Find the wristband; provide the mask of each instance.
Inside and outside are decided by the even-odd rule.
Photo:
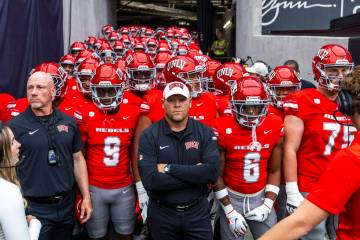
[[[272,192],[276,194],[277,195],[279,194],[280,188],[277,186],[271,184],[267,184],[265,188],[265,193],[268,192]]]
[[[222,189],[218,191],[215,192],[215,195],[218,200],[222,199],[223,198],[228,195],[228,191],[227,188],[223,188],[225,189]]]

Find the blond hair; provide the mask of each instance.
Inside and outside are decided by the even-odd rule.
[[[13,166],[15,162],[16,162],[12,153],[11,147],[12,145],[12,140],[9,131],[11,131],[9,127],[5,126],[3,126],[0,130],[0,177],[19,186],[19,182],[17,176],[15,166]]]

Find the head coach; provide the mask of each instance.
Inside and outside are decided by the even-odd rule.
[[[71,239],[73,224],[73,216],[74,194],[72,190],[74,185],[75,178],[83,197],[81,212],[84,222],[88,219],[92,211],[89,190],[86,163],[81,151],[81,142],[79,133],[73,118],[61,112],[51,104],[55,94],[55,86],[51,75],[43,72],[36,72],[29,77],[27,84],[27,98],[30,104],[26,111],[10,121],[9,125],[14,133],[16,139],[21,143],[20,154],[20,162],[17,167],[17,171],[20,182],[23,195],[28,202],[27,213],[37,217],[43,225],[40,234],[39,239]]]
[[[166,86],[163,93],[163,108],[165,112],[165,117],[145,130],[141,136],[139,148],[139,170],[141,178],[150,198],[148,210],[148,219],[152,236],[155,240],[164,239],[212,239],[212,230],[210,218],[210,207],[206,197],[208,193],[208,184],[216,182],[219,172],[219,155],[216,138],[210,128],[188,116],[191,100],[188,88],[182,82],[170,82]]]

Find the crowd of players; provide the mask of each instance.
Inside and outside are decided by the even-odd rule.
[[[137,168],[139,139],[143,130],[165,116],[161,104],[163,87],[169,82],[181,81],[187,84],[191,92],[192,102],[189,116],[213,128],[217,136],[222,158],[222,173],[213,190],[223,209],[220,213],[222,239],[230,239],[241,236],[249,227],[254,237],[258,238],[277,222],[276,209],[280,218],[285,217],[285,213],[279,214],[287,203],[289,213],[303,201],[303,193],[310,192],[337,151],[347,146],[353,139],[354,128],[339,127],[338,120],[347,124],[350,120],[345,116],[332,116],[337,107],[333,100],[340,89],[341,78],[353,70],[352,57],[344,47],[334,44],[323,46],[313,58],[313,72],[319,88],[300,91],[301,85],[298,73],[288,66],[277,66],[266,76],[249,73],[241,64],[234,62],[221,63],[203,54],[198,44],[196,32],[190,32],[185,28],[174,27],[153,29],[140,26],[125,26],[115,30],[110,24],[102,27],[102,38],[90,37],[83,42],[73,42],[68,53],[57,62],[45,62],[33,68],[32,73],[39,71],[51,73],[57,90],[53,102],[60,110],[75,118],[81,133],[87,162],[90,186],[107,191],[136,184],[138,204],[137,211],[139,216],[146,220],[146,206],[149,199],[141,181]],[[3,93],[0,97],[0,120],[6,122],[25,110],[29,104],[26,98],[14,99],[11,95]],[[129,198],[120,204],[127,207],[110,213],[129,217],[131,223],[123,223],[124,217],[112,216],[115,231],[125,235],[135,228],[131,215],[135,213],[135,197]],[[93,201],[94,214],[86,226],[90,237],[99,238],[106,234],[109,217],[104,221],[102,213],[96,210],[105,203]],[[284,151],[284,116],[293,114],[297,118],[289,124],[294,131],[286,133],[295,140],[285,140],[288,151]],[[282,157],[298,160],[298,164],[285,166],[282,174]],[[280,175],[285,188],[280,192]],[[117,201],[106,206],[116,209]],[[300,126],[302,131],[300,136],[296,135]],[[282,195],[282,201],[276,201],[277,196]],[[216,207],[211,211],[216,212]]]

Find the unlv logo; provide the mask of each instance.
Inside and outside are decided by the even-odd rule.
[[[175,67],[181,69],[179,70],[183,70],[184,66],[185,66],[186,62],[180,59],[176,59],[174,60],[169,62],[167,66],[167,71],[171,70],[170,69]]]
[[[134,60],[132,56],[133,55],[128,55],[128,57],[126,59],[126,64],[128,65]]]
[[[220,78],[225,75],[225,76],[232,77],[234,70],[231,68],[224,68],[220,69],[217,73],[217,78]]]
[[[317,56],[321,59],[319,60],[323,60],[329,53],[327,50],[323,49],[319,49],[318,54]]]
[[[199,149],[199,142],[197,141],[189,141],[185,143],[186,150],[193,148],[195,149]]]

